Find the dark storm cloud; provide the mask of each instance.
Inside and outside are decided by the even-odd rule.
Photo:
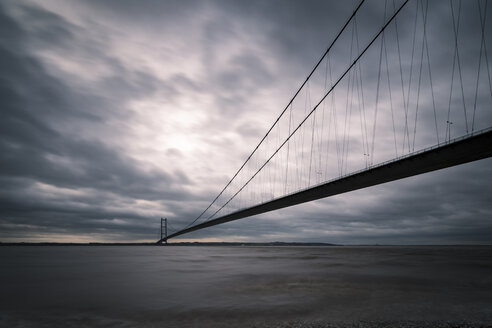
[[[276,57],[291,63],[286,71],[287,75],[292,73],[296,78],[300,79],[319,57],[321,53],[350,14],[352,9],[350,5],[342,4],[337,2],[331,3],[324,1],[256,1],[240,2],[220,1],[220,8],[236,18],[245,20],[245,24],[251,28],[258,26],[267,26],[263,31],[269,34],[264,40],[264,46],[274,49]],[[293,72],[289,72],[290,69],[297,69]]]
[[[35,40],[34,45],[55,46],[66,46],[75,42],[77,33],[84,33],[57,15],[38,8],[25,6],[21,7],[23,17],[29,20],[36,29],[34,33],[27,31],[10,15],[3,5],[0,9],[1,38],[0,45],[0,70],[1,74],[0,97],[2,116],[0,123],[0,178],[3,187],[0,200],[2,210],[1,221],[5,227],[26,224],[39,227],[57,227],[73,231],[89,231],[90,222],[115,217],[144,219],[139,215],[114,209],[125,199],[166,200],[186,199],[188,194],[181,187],[191,183],[187,176],[178,170],[168,173],[161,170],[141,169],[142,165],[124,154],[123,150],[108,145],[88,135],[80,139],[81,134],[72,134],[60,131],[80,128],[71,123],[82,120],[85,125],[104,124],[104,120],[120,106],[120,113],[126,99],[145,96],[156,91],[156,79],[149,74],[129,71],[115,59],[106,57],[119,74],[105,78],[101,84],[107,94],[122,101],[109,107],[105,99],[97,95],[81,93],[65,82],[49,73],[42,62],[33,55],[28,41]],[[51,199],[33,193],[33,187],[36,183],[87,191],[76,196]],[[9,232],[3,229],[2,238],[9,236]],[[128,229],[138,229],[131,225]]]
[[[42,5],[6,3],[0,6],[0,99],[2,119],[0,123],[0,229],[0,238],[28,239],[37,234],[96,235],[103,239],[155,239],[159,215],[171,218],[175,228],[183,227],[201,212],[222,188],[259,140],[351,13],[357,3],[314,1],[147,1],[87,1],[59,11],[51,4]],[[340,196],[199,231],[184,237],[247,240],[319,241],[342,243],[415,243],[490,242],[492,210],[488,178],[492,174],[488,160]],[[451,32],[442,35],[438,29],[429,34],[433,75],[449,74],[449,51],[442,45],[453,41]],[[374,33],[374,21],[383,22],[384,2],[367,2],[358,22],[361,49]],[[411,2],[398,18],[401,48],[409,57],[410,50],[415,2]],[[372,64],[379,55],[379,44],[365,56],[364,79],[374,89],[378,73],[377,65]],[[424,124],[419,127],[427,141],[432,139],[434,121],[430,99],[426,99],[419,114]],[[338,75],[351,60],[348,53],[351,31],[334,54],[332,63]],[[142,116],[148,115],[143,124],[156,123],[148,129],[163,130],[167,143],[151,134],[134,141],[135,131]],[[480,36],[474,35],[470,18],[463,16],[462,41],[473,45]],[[449,5],[431,1],[432,13],[449,10]],[[476,61],[476,53],[461,53],[463,61]],[[389,61],[390,72],[400,69],[392,56]],[[437,92],[447,96],[449,91],[440,85],[434,85]],[[184,59],[180,67],[170,60],[174,56]],[[360,140],[350,138],[351,147],[361,147]],[[137,143],[143,151],[131,153],[130,148]],[[394,47],[394,35],[387,33],[388,43]],[[154,154],[151,165],[143,157]],[[88,15],[77,21],[77,11]],[[453,106],[459,107],[459,99],[452,99]],[[126,60],[128,53],[141,55]],[[381,138],[391,140],[390,135],[381,133]],[[394,6],[390,1],[387,16]],[[197,148],[186,148],[195,142]],[[469,77],[465,85],[473,85]],[[180,132],[181,138],[172,139]]]
[[[27,177],[46,182],[52,182],[60,186],[76,185],[83,187],[91,186],[110,189],[117,188],[119,192],[132,194],[146,192],[148,197],[157,190],[147,189],[152,186],[151,182],[171,185],[175,182],[182,183],[190,183],[184,174],[178,174],[179,181],[174,181],[171,175],[163,173],[139,171],[134,160],[96,140],[88,140],[67,139],[67,135],[62,135],[51,127],[51,122],[65,116],[71,119],[78,116],[89,120],[99,121],[105,119],[96,113],[87,114],[83,111],[78,111],[76,99],[84,97],[46,72],[41,64],[26,51],[23,56],[14,55],[10,49],[2,47],[0,52],[2,77],[5,84],[2,89],[3,119],[1,123],[2,143],[6,156],[2,157],[2,173],[9,177]],[[121,76],[104,82],[105,88],[111,92],[113,88],[122,94],[130,93],[134,96],[140,94],[143,89],[149,89],[143,81],[147,78],[137,79],[138,90],[134,88]],[[9,28],[16,23],[6,16],[1,20],[8,23],[3,27],[12,34],[19,30],[16,39],[23,39],[22,31],[16,26]],[[57,31],[64,31],[61,26]]]
[[[240,91],[247,94],[251,94],[251,92],[259,86],[265,86],[272,82],[273,79],[271,74],[262,62],[261,59],[256,56],[250,55],[240,55],[233,58],[229,64],[228,69],[218,75],[218,86],[225,89],[227,87],[234,91]]]
[[[224,1],[164,1],[148,1],[137,5],[131,1],[90,1],[91,6],[111,17],[115,17],[122,22],[127,22],[143,20],[146,28],[156,27],[161,28],[192,18],[203,15],[204,10],[209,9],[216,14],[204,25],[203,31],[204,35],[203,42],[213,46],[231,37],[237,36],[242,33],[237,27],[244,27],[260,33],[269,33],[264,38],[263,44],[265,48],[274,48],[278,56],[302,62],[309,67],[318,57],[354,8],[355,4],[346,4],[316,0],[309,1],[242,1],[238,2]],[[294,73],[296,78],[306,73],[304,67],[300,68],[293,64],[290,68],[301,70]],[[372,11],[377,12],[377,8],[367,7]],[[307,53],[311,54],[312,58],[306,58]],[[205,53],[205,58],[210,59]]]

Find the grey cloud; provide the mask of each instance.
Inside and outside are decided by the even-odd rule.
[[[31,27],[28,32],[31,36],[30,39],[34,42],[34,46],[40,47],[45,47],[49,44],[50,47],[54,47],[64,45],[71,42],[74,36],[72,31],[77,30],[76,26],[67,22],[67,21],[58,15],[36,7],[34,6],[20,5],[21,13],[21,19],[29,21]]]
[[[93,8],[97,11],[102,11],[104,16],[122,20],[122,23],[144,22],[144,26],[149,29],[159,28],[166,25],[171,25],[178,21],[182,21],[190,16],[193,16],[197,12],[201,12],[207,3],[203,1],[190,0],[186,1],[174,0],[166,1],[150,0],[143,3],[136,3],[130,0],[123,0],[125,1],[115,0],[102,2],[95,0],[88,0],[89,8]]]
[[[3,189],[0,193],[0,238],[34,236],[38,233],[91,234],[120,239],[154,239],[158,226],[157,218],[147,216],[166,211],[174,227],[181,227],[197,216],[222,187],[215,181],[226,182],[230,176],[218,159],[241,164],[235,153],[246,157],[264,133],[261,118],[250,118],[268,106],[257,102],[255,97],[277,88],[295,90],[356,5],[341,2],[309,1],[188,2],[176,1],[136,3],[129,1],[105,2],[89,1],[78,5],[107,20],[91,26],[77,25],[67,18],[31,4],[19,5],[8,3],[0,6],[0,98],[2,119],[0,123],[0,179]],[[491,231],[490,187],[485,182],[491,173],[489,160],[401,182],[397,182],[196,232],[184,238],[224,238],[239,236],[246,240],[318,241],[344,243],[490,242]],[[214,106],[205,107],[206,125],[193,127],[205,145],[200,151],[188,152],[178,146],[164,146],[163,160],[148,168],[125,152],[125,145],[119,145],[120,136],[106,124],[114,119],[130,130],[136,117],[127,106],[133,101],[143,101],[161,94],[163,112],[177,110],[175,105],[190,95],[210,99]],[[110,24],[115,29],[127,25],[156,34],[163,29],[180,30],[176,38],[191,39],[188,50],[198,52],[201,66],[196,75],[184,67],[166,77],[153,74],[141,63],[127,64],[110,51]],[[88,83],[58,68],[58,64],[40,56],[36,50],[52,50],[69,59],[96,62],[108,70],[104,76]],[[361,44],[373,35],[368,23],[382,20],[382,2],[368,4],[364,15],[358,20]],[[439,42],[450,42],[450,32],[442,41],[429,34],[434,75],[449,72],[450,61],[434,60],[449,55]],[[414,7],[409,6],[398,19],[401,42],[411,40]],[[217,165],[203,168],[201,173],[185,171],[183,163],[204,161],[211,158],[217,159]],[[80,192],[75,194],[60,190],[55,196],[37,191],[39,183]],[[365,81],[374,87],[378,74],[376,64],[364,68]],[[435,123],[428,98],[423,105],[427,109],[419,113],[427,127]],[[226,45],[237,40],[254,40],[255,44],[243,44],[246,50],[235,52]],[[196,19],[200,25],[198,37],[184,27],[188,19]],[[333,65],[342,70],[351,59],[344,55],[342,59],[334,59]],[[463,17],[463,36],[470,34],[472,23]],[[194,179],[206,175],[210,176],[207,185],[201,187]],[[475,54],[463,53],[463,61],[476,61]],[[448,97],[448,90],[435,84],[436,92]],[[239,147],[237,139],[250,144],[250,150]],[[399,70],[398,64],[390,59],[390,71]],[[11,6],[17,6],[21,16],[12,15]],[[351,146],[361,148],[360,141],[350,139]],[[430,128],[423,138],[430,140],[434,137]],[[465,44],[476,42],[476,36],[464,39]],[[441,6],[448,11],[449,6],[431,2],[430,6]],[[216,131],[236,132],[224,137]],[[380,54],[368,53],[368,62]],[[459,108],[459,99],[452,99],[454,107]],[[98,74],[97,67],[86,67]],[[285,105],[286,99],[273,100]],[[408,60],[402,63],[408,70]],[[227,154],[217,154],[220,148]]]
[[[256,138],[258,141],[265,132],[262,128],[261,130],[258,125],[252,122],[247,122],[249,123],[244,123],[239,125],[236,129],[237,132],[240,133],[243,138]]]
[[[334,33],[350,13],[350,7],[336,2],[316,1],[270,1],[266,2],[262,1],[234,2],[222,1],[220,7],[237,17],[241,17],[249,28],[255,29],[257,26],[266,27],[260,31],[268,33],[268,37],[265,37],[265,48],[274,48],[276,57],[288,61],[296,61],[302,63],[301,68],[294,64],[288,68],[297,68],[302,71],[293,72],[297,76],[306,74],[306,72],[319,56],[330,39],[334,37]],[[328,20],[326,13],[330,13]],[[327,41],[320,44],[320,40]]]
[[[251,94],[253,87],[262,87],[270,85],[273,81],[273,77],[266,65],[262,61],[259,57],[249,54],[244,54],[231,59],[232,69],[235,73],[240,76],[245,76],[251,81],[245,81],[240,87],[244,88],[245,86],[247,92]]]
[[[114,103],[110,107],[107,101],[96,94],[80,93],[71,85],[49,73],[44,65],[30,50],[31,44],[24,43],[33,38],[45,44],[55,42],[73,43],[79,30],[72,33],[73,26],[57,15],[34,7],[22,6],[22,12],[29,17],[36,28],[35,33],[26,30],[9,15],[3,6],[0,11],[3,32],[9,36],[0,43],[0,70],[1,74],[0,97],[2,116],[0,123],[0,151],[3,155],[0,160],[0,177],[5,188],[0,200],[2,226],[8,227],[25,224],[32,225],[42,230],[58,227],[68,232],[89,231],[86,220],[92,218],[99,220],[115,217],[146,219],[140,215],[123,212],[108,211],[106,208],[136,199],[157,200],[183,200],[190,196],[181,188],[192,183],[183,171],[176,170],[168,173],[162,170],[143,170],[141,164],[125,155],[122,149],[112,147],[88,135],[81,139],[78,133],[70,134],[60,131],[80,128],[72,123],[85,122],[83,126],[103,123],[116,106],[121,113],[126,100],[149,95],[156,91],[158,80],[148,73],[129,71],[115,59],[106,58],[116,69],[116,74],[100,83],[106,93],[111,94],[112,100],[118,99],[119,103]],[[87,193],[66,199],[39,198],[38,194],[32,194],[32,186],[39,182],[58,187],[83,191],[87,188]],[[131,222],[123,228],[127,232],[149,231],[149,227],[140,227]],[[118,231],[117,225],[112,225],[110,220],[104,227]],[[92,197],[91,193],[97,194],[100,198]]]

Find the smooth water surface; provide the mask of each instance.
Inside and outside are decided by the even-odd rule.
[[[335,322],[421,320],[470,321],[492,323],[492,247],[196,247],[170,246],[166,247],[126,246],[62,246],[56,247],[6,246],[0,248],[0,326],[11,327],[208,327],[250,327],[267,323],[294,320]]]

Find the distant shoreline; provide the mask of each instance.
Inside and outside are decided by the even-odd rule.
[[[268,242],[262,243],[240,242],[177,242],[175,243],[168,243],[167,246],[344,246],[340,245],[327,243],[313,243],[291,242]],[[0,242],[0,246],[166,246],[166,244],[158,244],[154,242],[144,243],[110,243],[102,242],[80,243],[68,243],[46,242]]]
[[[0,246],[160,246],[215,246],[240,247],[244,246],[275,247],[301,246],[321,247],[340,246],[369,247],[483,247],[492,246],[489,244],[471,244],[427,245],[403,245],[381,244],[370,244],[350,245],[326,243],[293,242],[210,242],[179,242],[164,244],[158,244],[154,242],[142,243],[116,243],[102,242],[80,243],[35,242],[0,242]]]

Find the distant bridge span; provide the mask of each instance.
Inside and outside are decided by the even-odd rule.
[[[205,228],[225,223],[287,207],[340,194],[425,173],[487,158],[492,156],[492,127],[438,145],[379,164],[315,186],[244,209],[223,216],[176,232],[158,241],[160,243],[181,235]]]

